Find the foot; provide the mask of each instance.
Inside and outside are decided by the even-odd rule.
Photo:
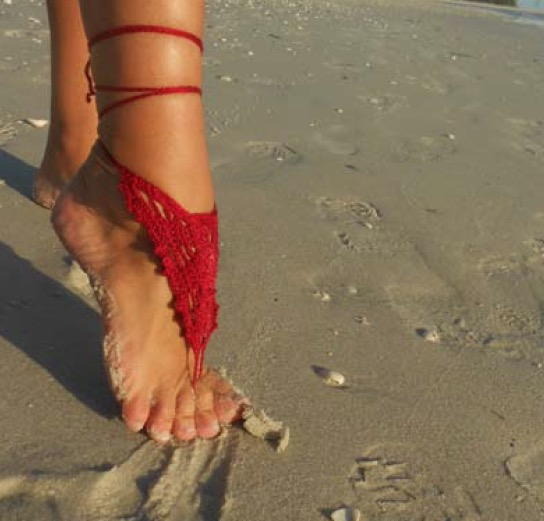
[[[74,135],[67,138],[59,137],[54,129],[51,128],[45,153],[41,165],[35,175],[32,196],[34,201],[44,208],[51,209],[63,188],[75,175],[89,154],[90,149],[95,136],[95,131],[88,131],[78,139]]]
[[[184,343],[172,309],[172,296],[166,278],[158,272],[157,262],[146,234],[140,225],[134,221],[125,208],[122,196],[117,187],[118,174],[94,148],[89,157],[78,173],[58,198],[52,217],[53,226],[65,247],[90,277],[102,311],[105,333],[104,347],[105,363],[113,391],[122,405],[123,419],[130,430],[138,431],[145,427],[152,438],[159,442],[166,442],[173,436],[181,440],[190,440],[196,437],[211,438],[220,433],[220,426],[237,420],[241,412],[242,400],[235,392],[230,383],[213,371],[206,371],[194,389],[191,384],[192,352]]]

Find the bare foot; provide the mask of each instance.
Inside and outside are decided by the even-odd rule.
[[[211,438],[219,433],[221,424],[228,424],[238,418],[242,402],[229,383],[215,372],[207,371],[194,389],[191,385],[192,351],[185,345],[171,305],[172,297],[166,278],[158,272],[157,261],[151,253],[152,247],[143,228],[134,221],[125,208],[121,194],[117,187],[118,175],[97,149],[93,150],[77,175],[61,194],[54,208],[52,220],[55,229],[65,246],[91,278],[102,312],[105,331],[104,347],[105,363],[114,393],[122,405],[123,419],[130,430],[139,431],[145,426],[150,436],[158,442],[167,442],[173,435],[180,440],[190,440],[196,437]]]
[[[74,132],[67,138],[61,137],[55,129],[50,129],[47,146],[40,167],[34,177],[33,191],[32,196],[34,201],[44,208],[51,209],[63,188],[76,174],[88,155],[96,134],[93,130],[88,130],[81,137],[77,137],[78,132]]]

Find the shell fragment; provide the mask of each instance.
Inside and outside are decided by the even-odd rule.
[[[426,341],[433,343],[440,343],[441,339],[438,331],[435,329],[418,328],[416,331],[417,334]]]
[[[346,379],[344,375],[336,371],[331,370],[327,368],[318,366],[311,366],[315,374],[322,379],[325,384],[332,387],[342,387],[345,385]]]
[[[243,428],[250,434],[266,441],[279,453],[284,452],[288,446],[289,440],[289,428],[285,426],[282,422],[274,420],[268,417],[264,411],[255,409],[251,407],[247,407],[243,413]]]
[[[26,118],[21,121],[33,127],[34,128],[43,128],[48,125],[49,121],[45,119]]]
[[[344,507],[346,508],[341,508],[332,512],[331,517],[332,521],[361,521],[361,512],[357,509],[349,507]]]

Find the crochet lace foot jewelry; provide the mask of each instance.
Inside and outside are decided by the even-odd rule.
[[[120,175],[119,186],[127,208],[134,218],[146,231],[153,246],[154,252],[160,262],[173,296],[175,315],[188,345],[194,353],[195,362],[192,380],[194,385],[202,375],[204,352],[211,335],[217,326],[216,280],[219,251],[218,244],[218,220],[216,206],[210,213],[191,213],[164,192],[122,164],[108,150],[99,139],[99,144]],[[153,96],[194,93],[201,96],[201,89],[196,86],[138,87],[114,86],[93,84],[90,61],[84,70],[89,84],[88,101],[98,92],[123,92],[131,95],[105,106],[99,113],[100,118],[109,112],[123,105]],[[89,50],[98,42],[128,33],[158,33],[189,40],[203,50],[202,40],[191,33],[168,27],[149,25],[126,25],[107,30],[96,35],[89,42]]]

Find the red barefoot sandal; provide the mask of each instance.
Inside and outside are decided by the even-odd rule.
[[[211,334],[217,326],[216,279],[219,250],[218,245],[218,224],[216,207],[210,213],[193,213],[188,211],[164,192],[117,161],[100,140],[99,142],[106,155],[119,171],[120,177],[119,187],[128,210],[145,229],[153,245],[155,255],[160,259],[163,272],[167,278],[173,297],[176,318],[195,357],[193,386],[202,375],[204,352]],[[148,87],[131,87],[95,85],[91,79],[90,60],[84,70],[89,84],[88,101],[99,91],[134,93],[133,95],[110,104],[100,110],[99,117],[125,104],[152,96],[192,93],[202,94],[198,86]],[[203,50],[202,42],[198,37],[188,32],[172,28],[149,25],[128,25],[111,29],[98,34],[89,40],[89,50],[95,44],[106,39],[128,33],[159,33],[189,40]]]

